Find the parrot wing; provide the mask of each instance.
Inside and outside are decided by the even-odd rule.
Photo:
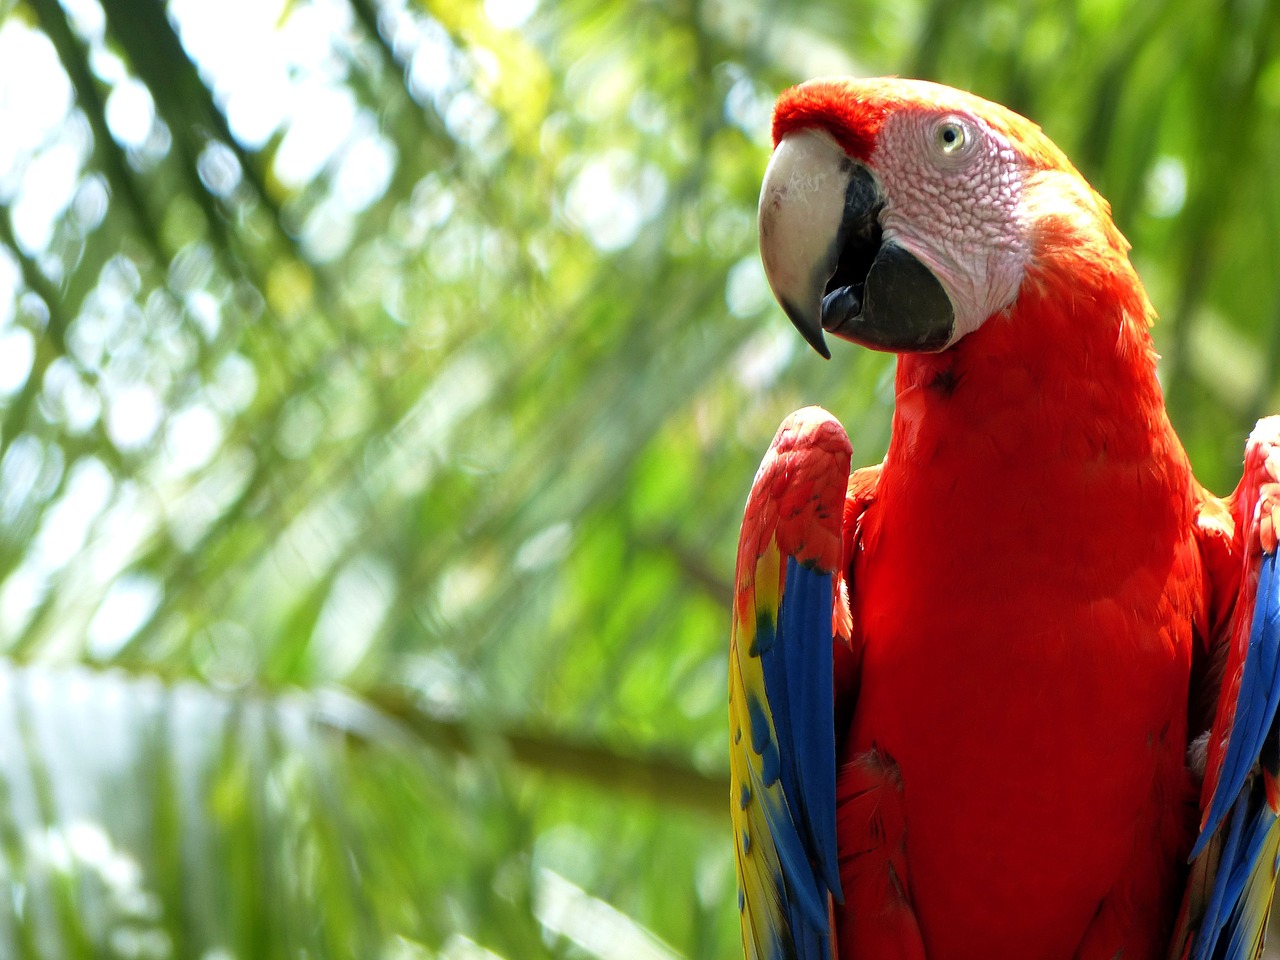
[[[1191,855],[1193,864],[1174,953],[1194,960],[1253,960],[1260,955],[1280,858],[1280,790],[1276,779],[1280,771],[1280,721],[1280,566],[1277,562],[1277,533],[1280,526],[1280,416],[1261,420],[1247,443],[1243,479],[1229,502],[1234,520],[1239,583],[1224,638],[1225,662],[1214,720],[1206,746],[1201,831]],[[1187,915],[1203,911],[1193,936],[1185,933]]]
[[[844,430],[829,413],[811,406],[789,416],[782,424],[756,476],[745,511],[739,543],[730,651],[731,801],[744,949],[748,960],[780,958],[828,959],[830,955],[828,894],[840,897],[836,847],[835,742],[833,715],[833,620],[840,595],[844,503],[852,450]]]

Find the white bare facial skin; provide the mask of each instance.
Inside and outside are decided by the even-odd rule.
[[[887,202],[880,218],[885,240],[897,243],[916,257],[942,283],[956,312],[953,343],[1014,302],[1032,252],[1021,210],[1025,170],[1010,142],[978,119],[961,111],[902,112],[889,116],[882,127],[869,165],[881,183]]]

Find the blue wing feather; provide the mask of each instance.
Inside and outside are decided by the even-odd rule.
[[[1247,779],[1256,766],[1266,736],[1272,727],[1280,700],[1280,605],[1276,604],[1280,587],[1276,554],[1263,556],[1247,653],[1240,684],[1235,717],[1218,784],[1212,799],[1209,814],[1191,855],[1199,856],[1244,787]]]
[[[1277,819],[1261,796],[1248,821],[1244,854],[1232,878],[1229,898],[1234,898],[1235,905],[1226,927],[1232,934],[1224,952],[1220,953],[1221,960],[1254,960],[1260,951],[1276,875]]]
[[[1276,852],[1280,828],[1261,791],[1253,791],[1239,797],[1233,806],[1222,850],[1218,876],[1190,960],[1254,960],[1260,948],[1276,873]]]
[[[1234,805],[1231,819],[1220,855],[1219,870],[1190,960],[1213,960],[1216,946],[1229,916],[1230,909],[1226,904],[1233,904],[1238,897],[1238,890],[1233,890],[1232,875],[1236,872],[1232,867],[1240,861],[1239,854],[1247,812],[1248,797],[1241,796]]]
[[[775,833],[788,887],[798,894],[798,903],[807,922],[826,931],[827,919],[825,900],[826,887],[839,892],[835,850],[835,746],[834,742],[831,643],[832,576],[808,569],[789,557],[776,632],[758,620],[757,631],[765,688],[776,733],[781,787],[793,810],[793,818]],[[822,866],[822,878],[814,873],[813,863]]]
[[[802,566],[794,557],[788,560],[787,589],[780,617],[787,642],[787,680],[794,738],[791,748],[796,783],[808,785],[804,791],[792,795],[800,797],[804,811],[802,821],[807,827],[806,847],[810,860],[819,866],[824,883],[839,901],[841,895],[836,853],[835,816],[835,755],[831,613],[833,600],[833,577]]]

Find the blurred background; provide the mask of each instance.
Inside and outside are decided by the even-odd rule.
[[[838,344],[831,363],[806,348],[769,297],[756,254],[755,209],[772,99],[782,87],[812,75],[893,73],[939,79],[1003,102],[1037,120],[1110,200],[1162,319],[1156,330],[1172,412],[1203,481],[1228,493],[1253,419],[1280,406],[1280,5],[1270,0],[1053,2],[618,0],[0,0],[0,958],[725,958],[738,951],[724,731],[728,602],[737,520],[758,460],[786,411],[820,401],[848,425],[859,463],[882,457],[892,402],[887,358]]]

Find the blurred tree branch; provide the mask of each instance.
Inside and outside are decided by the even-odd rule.
[[[712,774],[697,768],[676,753],[656,750],[616,751],[598,742],[537,728],[434,715],[399,692],[387,690],[370,693],[367,702],[386,715],[393,718],[432,748],[456,755],[507,757],[528,771],[552,777],[567,777],[611,793],[617,791],[644,798],[656,803],[720,817],[726,808],[729,786],[727,770]]]

